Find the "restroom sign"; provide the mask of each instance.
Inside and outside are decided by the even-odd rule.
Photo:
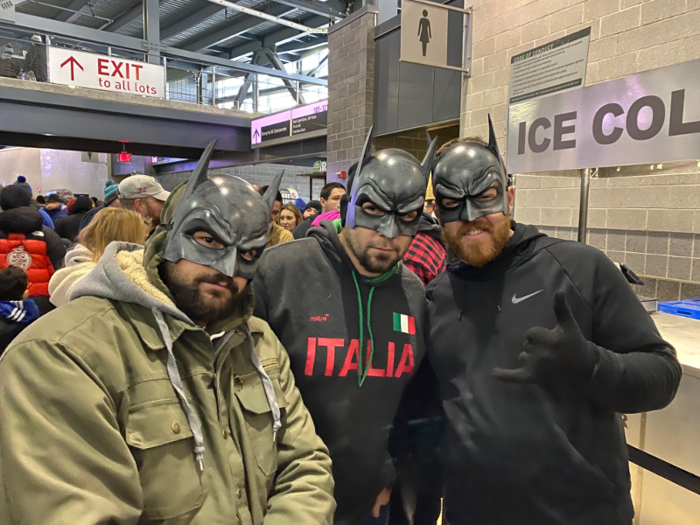
[[[401,10],[401,36],[400,61],[468,72],[464,65],[463,57],[467,17],[470,16],[470,10],[424,0],[403,0]]]
[[[507,168],[510,173],[525,173],[666,162],[697,159],[700,151],[700,84],[697,80],[700,63],[699,59],[683,63],[524,102],[510,106],[507,137]]]
[[[54,47],[49,47],[49,68],[50,82],[54,83],[157,98],[165,98],[165,81],[164,68],[161,66],[104,55],[74,51],[69,49]]]

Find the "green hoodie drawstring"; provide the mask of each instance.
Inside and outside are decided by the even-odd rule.
[[[360,288],[355,270],[351,271],[357,294],[359,311],[359,344],[358,367],[358,386],[362,387],[366,377],[373,358],[373,336],[371,328],[371,306],[375,285],[388,279],[394,275],[401,265],[400,260],[393,268],[378,277],[372,279],[368,279],[367,282],[371,286],[367,303],[367,322],[369,337],[370,354],[364,372],[362,369],[364,350],[364,313]]]

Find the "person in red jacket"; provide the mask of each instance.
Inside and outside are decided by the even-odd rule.
[[[48,296],[48,283],[55,270],[61,268],[66,251],[64,243],[56,232],[43,225],[42,215],[30,206],[30,196],[22,187],[13,185],[5,187],[0,194],[0,205],[4,211],[0,215],[0,269],[12,266],[22,269],[27,273],[29,283],[28,287],[30,296],[44,295]]]

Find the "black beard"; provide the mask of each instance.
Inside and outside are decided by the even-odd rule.
[[[395,253],[391,255],[378,255],[374,257],[370,256],[367,251],[360,253],[360,249],[355,246],[354,237],[351,235],[346,235],[347,245],[353,253],[362,267],[369,272],[379,274],[383,274],[392,269],[401,259],[398,253]]]
[[[220,273],[212,276],[206,275],[199,275],[188,282],[183,282],[177,274],[177,268],[175,264],[170,262],[166,262],[159,267],[159,272],[162,280],[169,290],[177,307],[195,323],[212,323],[229,318],[237,312],[244,301],[245,294],[240,291],[233,279]],[[214,301],[199,290],[199,284],[204,283],[218,284],[225,281],[231,296],[225,302],[221,302],[226,292],[220,291],[214,291],[208,295],[214,296],[219,302]]]

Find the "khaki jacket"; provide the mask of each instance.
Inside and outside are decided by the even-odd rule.
[[[266,323],[252,316],[252,291],[238,315],[207,331],[164,313],[185,394],[201,423],[205,449],[203,472],[195,461],[192,430],[166,370],[167,350],[152,311],[136,303],[86,295],[70,302],[29,326],[5,353],[0,362],[0,519],[2,525],[187,524],[295,525],[331,524],[334,508],[331,461],[296,388],[286,352]],[[148,281],[158,278],[138,263],[144,252],[135,251],[116,258],[123,273],[153,298],[170,301]],[[247,322],[259,359],[272,382],[283,423],[273,442],[273,420],[259,371],[252,362],[250,345],[243,328]],[[234,333],[223,347],[216,350],[210,335],[221,329]],[[78,286],[83,286],[104,264],[116,264],[111,244],[95,271]],[[110,293],[119,295],[121,287],[115,279]]]
[[[293,234],[278,224],[273,222],[271,225],[271,229],[268,238],[269,240],[266,246],[268,248],[282,243],[289,242],[294,240]]]

